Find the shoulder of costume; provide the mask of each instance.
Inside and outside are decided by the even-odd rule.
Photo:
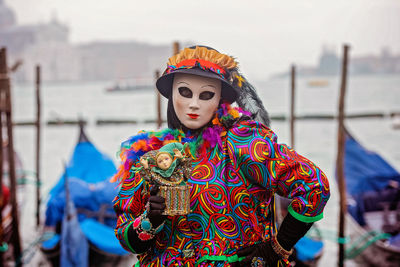
[[[264,124],[258,121],[251,119],[247,119],[243,120],[240,120],[229,129],[228,134],[234,134],[238,132],[251,132],[255,135],[260,135],[264,137],[268,137],[270,139],[275,142],[277,142],[277,135],[273,132],[274,131]]]

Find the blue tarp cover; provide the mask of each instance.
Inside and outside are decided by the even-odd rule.
[[[88,183],[96,183],[107,179],[112,177],[116,172],[116,168],[113,162],[109,157],[102,153],[90,142],[81,142],[76,145],[73,154],[67,166],[66,170],[68,179],[73,178],[77,178]],[[52,189],[50,192],[51,196],[57,195],[60,191],[64,191],[64,174],[62,174],[58,182]]]
[[[81,224],[81,228],[85,235],[88,240],[98,248],[101,250],[106,251],[110,253],[120,255],[125,255],[129,253],[126,250],[122,248],[119,242],[116,238],[114,233],[114,229],[106,226],[92,219],[85,219]]]
[[[77,208],[81,208],[92,211],[99,211],[101,205],[106,204],[108,205],[107,213],[114,213],[112,206],[112,201],[118,192],[118,188],[107,180],[94,184],[90,184],[77,178],[69,178],[68,183],[70,190],[70,197]],[[46,218],[45,222],[46,226],[56,226],[62,219],[64,213],[65,197],[65,191],[63,190],[58,193],[57,195],[51,196],[47,204],[46,214]],[[114,227],[116,223],[115,219],[109,219],[105,221],[109,226]],[[79,222],[87,217],[83,214],[79,214]]]
[[[117,186],[108,181],[116,172],[116,167],[110,158],[103,154],[90,142],[79,142],[76,146],[65,171],[62,175],[58,182],[52,189],[50,193],[50,197],[47,204],[45,225],[50,226],[54,226],[62,220],[64,210],[65,200],[64,177],[68,177],[68,181],[70,190],[70,197],[77,208],[82,208],[93,211],[99,211],[101,204],[109,204],[109,212],[114,212],[112,208],[112,201],[118,192]],[[80,213],[79,220],[82,220],[86,217]],[[107,222],[112,226],[112,222]]]
[[[349,207],[349,212],[357,221],[361,225],[365,225],[363,214],[366,208],[365,206],[367,197],[369,199],[368,203],[378,202],[373,199],[384,201],[384,197],[391,181],[395,181],[400,182],[400,174],[379,155],[362,147],[356,140],[349,135],[346,135],[344,165],[344,169],[347,191],[355,201]],[[374,204],[379,207],[379,202]]]
[[[347,190],[352,196],[368,192],[375,192],[387,187],[389,181],[392,180],[400,181],[400,174],[381,157],[376,153],[367,150],[360,145],[356,140],[349,136],[348,135],[345,145],[345,156],[344,160],[345,164],[345,175]]]

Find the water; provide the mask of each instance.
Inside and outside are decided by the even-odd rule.
[[[155,125],[149,124],[96,126],[95,121],[99,119],[134,119],[138,121],[156,118],[155,108],[156,98],[154,92],[108,93],[103,89],[113,82],[93,82],[91,83],[56,84],[44,84],[42,88],[42,107],[43,121],[59,118],[64,119],[76,119],[80,116],[90,122],[86,129],[89,137],[100,150],[114,156],[122,141],[141,130],[155,129]],[[332,195],[325,210],[324,217],[318,224],[320,228],[336,231],[338,223],[338,193],[334,177],[334,168],[336,157],[337,135],[337,125],[335,121],[307,120],[296,123],[296,151],[313,160],[327,175],[330,181]],[[362,112],[381,112],[387,114],[391,112],[400,112],[400,76],[364,76],[362,77],[349,77],[346,99],[346,112],[350,114]],[[41,189],[42,196],[46,196],[49,190],[60,177],[63,167],[63,162],[68,160],[77,141],[79,128],[72,126],[47,126],[43,125],[41,155],[41,178],[43,182]],[[392,120],[388,117],[381,119],[354,119],[345,121],[347,128],[365,146],[378,152],[398,170],[400,170],[400,131],[392,129]],[[329,83],[327,87],[316,88],[307,86],[310,79],[302,78],[297,80],[297,89],[296,111],[297,115],[312,114],[335,114],[338,105],[339,77],[328,78]],[[289,114],[289,80],[273,80],[265,82],[256,82],[259,93],[271,115]],[[33,83],[21,85],[14,84],[12,88],[13,100],[13,117],[15,121],[35,120],[35,103],[34,88]],[[14,127],[15,139],[15,148],[22,158],[26,170],[34,170],[35,162],[35,127]],[[37,237],[35,226],[35,188],[29,184],[26,194],[27,202],[22,211],[21,230],[25,247]],[[337,266],[337,244],[327,240],[324,255],[321,261],[321,266]],[[279,135],[279,142],[289,143],[289,122],[272,121],[272,129]],[[165,115],[166,102],[162,102]]]

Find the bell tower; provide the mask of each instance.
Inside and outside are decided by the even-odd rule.
[[[15,12],[4,3],[4,0],[0,0],[0,30],[16,25],[16,17]]]

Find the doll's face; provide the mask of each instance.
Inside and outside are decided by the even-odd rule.
[[[198,129],[206,125],[213,117],[218,107],[221,97],[221,81],[217,79],[201,77],[199,76],[187,74],[177,73],[174,77],[172,92],[174,109],[179,120],[184,126],[190,129]]]
[[[169,154],[165,153],[161,153],[163,154],[158,155],[156,161],[158,167],[163,170],[166,170],[171,166],[172,162],[172,158]]]

